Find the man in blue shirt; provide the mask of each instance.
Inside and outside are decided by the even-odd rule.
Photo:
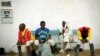
[[[50,31],[49,30],[49,29],[44,26],[46,25],[45,21],[41,21],[40,24],[41,27],[37,29],[36,29],[35,33],[36,39],[39,39],[37,40],[45,42],[47,40],[47,36],[48,36]]]
[[[49,31],[50,32],[48,28],[45,27],[46,24],[45,21],[41,21],[40,24],[40,28],[36,29],[35,34],[36,39],[35,44],[36,45],[38,46],[36,50],[36,52],[37,56],[50,56],[52,54],[44,55],[43,51],[45,46],[51,47],[47,44],[46,43],[47,39],[48,40]],[[46,54],[47,54],[47,53],[46,52]]]

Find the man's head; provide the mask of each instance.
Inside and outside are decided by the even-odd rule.
[[[45,23],[46,25],[45,21],[41,21],[40,24],[41,28],[44,29],[45,27]]]
[[[62,21],[62,27],[65,27],[66,23],[65,21]]]
[[[24,31],[25,27],[25,24],[23,23],[22,22],[19,26],[19,30],[22,31]]]
[[[88,31],[84,25],[82,33],[83,32],[84,33],[88,32]]]

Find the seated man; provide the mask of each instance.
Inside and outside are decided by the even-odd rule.
[[[75,49],[76,55],[77,56],[79,56],[79,52],[80,44],[90,43],[89,44],[90,48],[91,56],[94,56],[94,47],[92,42],[90,41],[91,37],[91,28],[87,27],[84,26],[84,27],[79,28],[77,31],[79,41],[78,44]]]
[[[24,23],[21,23],[19,26],[18,39],[17,45],[19,54],[19,56],[23,56],[22,55],[21,45],[25,45],[27,49],[27,55],[30,56],[31,56],[31,51],[33,44],[33,43],[35,39],[35,36],[34,38],[30,30],[25,28],[26,27]]]
[[[47,41],[50,45],[51,50],[52,54],[58,54],[60,52],[57,52],[61,49],[59,47],[58,49],[57,43],[53,40],[51,35],[48,35],[48,41]]]
[[[44,54],[44,53],[42,52],[47,51],[49,50],[44,48],[46,46],[48,46],[50,49],[50,45],[45,43],[47,41],[50,30],[49,29],[45,27],[46,23],[45,21],[41,21],[40,23],[40,27],[36,29],[35,34],[36,39],[34,43],[35,43],[35,46],[36,44],[38,48],[37,48],[36,52],[37,56],[51,56],[51,54],[45,55]],[[46,54],[47,54],[47,53],[46,52]]]
[[[49,33],[47,41],[50,45],[50,46],[54,46],[55,45],[55,41],[53,40],[51,35]]]
[[[68,49],[67,45],[68,47],[68,43],[69,43],[72,36],[72,31],[71,31],[69,26],[68,23],[69,22],[62,21],[62,29],[61,33],[58,33],[61,35],[62,39],[62,42],[61,40],[63,47],[62,45],[62,50],[61,48],[60,53],[65,53],[66,49],[66,46]],[[67,55],[65,56],[70,56],[69,51],[66,52]]]

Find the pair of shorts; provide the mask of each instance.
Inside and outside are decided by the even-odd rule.
[[[19,42],[17,42],[17,45],[23,45],[30,46],[33,42],[33,40],[28,40],[30,41],[26,41],[26,44]]]
[[[64,42],[69,42],[69,36],[65,36],[63,39]]]

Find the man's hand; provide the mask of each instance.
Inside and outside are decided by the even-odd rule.
[[[62,33],[65,33],[65,29],[62,29]]]
[[[85,39],[82,39],[81,42],[84,43],[85,43]]]
[[[74,42],[74,40],[72,36],[69,38],[69,42],[72,42],[70,43]]]
[[[62,32],[59,33],[59,35],[63,35],[64,32],[65,34],[65,30],[63,29],[62,28]]]
[[[59,35],[62,35],[64,33],[59,33]]]
[[[17,45],[23,45],[24,43],[17,41]]]
[[[87,39],[82,39],[81,42],[84,43],[88,42]]]

